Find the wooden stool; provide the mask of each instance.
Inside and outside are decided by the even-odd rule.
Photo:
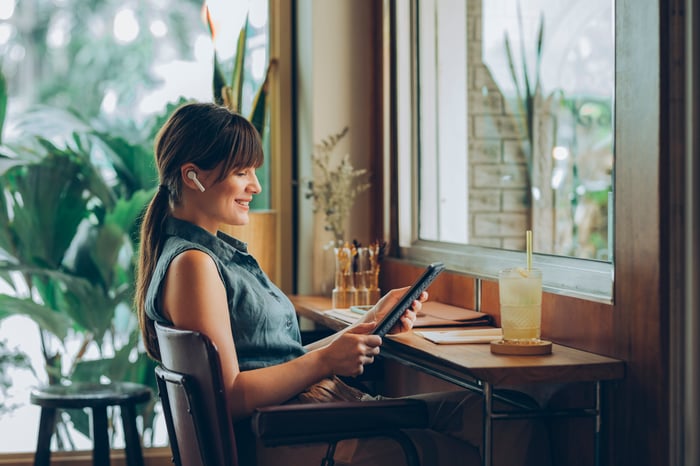
[[[107,406],[119,406],[125,438],[126,462],[127,466],[143,466],[143,461],[140,438],[136,424],[136,404],[150,401],[152,394],[150,388],[144,385],[125,382],[115,382],[108,384],[86,383],[74,383],[70,385],[53,385],[31,390],[30,402],[41,407],[40,425],[34,462],[34,466],[49,466],[51,453],[50,444],[55,425],[57,409],[76,409],[91,408],[93,429],[93,465],[98,466],[108,466],[110,462],[110,449],[108,433]]]

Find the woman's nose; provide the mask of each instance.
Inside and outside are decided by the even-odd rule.
[[[257,175],[253,174],[251,182],[249,185],[249,189],[253,194],[257,194],[261,192],[262,188],[257,177]]]

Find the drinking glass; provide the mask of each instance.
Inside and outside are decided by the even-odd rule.
[[[540,342],[541,326],[542,274],[540,269],[509,268],[499,271],[499,296],[503,342],[520,344],[535,343]]]

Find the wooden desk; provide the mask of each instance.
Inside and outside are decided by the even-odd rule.
[[[493,420],[539,417],[589,416],[595,418],[594,440],[595,444],[595,465],[600,464],[600,442],[602,420],[601,403],[602,382],[617,380],[624,378],[624,363],[619,360],[555,344],[550,355],[536,356],[508,356],[491,354],[488,344],[462,344],[438,345],[410,332],[404,334],[385,337],[381,355],[399,362],[461,387],[482,393],[484,397],[484,416],[483,465],[491,465],[493,439],[492,424]],[[496,387],[538,384],[558,384],[571,382],[592,382],[595,387],[595,403],[593,407],[553,410],[522,405],[517,401],[502,397],[494,393]],[[347,324],[323,312],[331,308],[331,300],[323,297],[307,296],[291,296],[298,314],[335,331],[344,328]],[[493,404],[495,398],[519,408],[515,411],[495,411]]]

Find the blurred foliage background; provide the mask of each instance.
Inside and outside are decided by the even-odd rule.
[[[213,101],[214,63],[224,75],[235,67],[236,41],[242,28],[246,31],[243,52],[251,57],[242,73],[242,111],[249,111],[267,70],[267,1],[218,2],[217,28],[223,42],[219,45],[204,17],[202,0],[7,0],[0,2],[0,182],[0,338],[0,427],[29,400],[25,385],[17,380],[29,380],[28,384],[118,380],[136,381],[155,387],[152,363],[143,350],[132,304],[139,218],[158,183],[152,152],[154,136],[174,107],[187,100]],[[68,411],[57,427],[59,448],[76,448],[77,433],[88,435],[89,420],[83,411]],[[155,445],[153,424],[157,411],[155,401],[143,407],[144,445]],[[13,323],[30,320],[36,335],[17,335]]]

